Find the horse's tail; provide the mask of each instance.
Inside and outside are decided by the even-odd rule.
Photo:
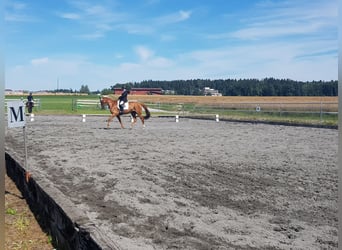
[[[146,115],[144,117],[145,121],[146,120],[150,118],[150,112],[146,105],[142,103],[140,103],[143,108],[144,108]]]

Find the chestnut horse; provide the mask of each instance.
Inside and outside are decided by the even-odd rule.
[[[128,102],[128,109],[124,109],[122,113],[120,110],[118,106],[118,101],[111,98],[107,96],[101,96],[100,99],[101,107],[105,107],[103,106],[107,104],[110,110],[111,114],[107,121],[107,128],[109,128],[109,124],[113,119],[116,116],[119,121],[122,129],[124,127],[122,123],[120,115],[125,114],[130,114],[132,118],[131,127],[131,129],[136,122],[137,118],[137,115],[141,120],[144,128],[145,126],[144,121],[148,119],[150,116],[150,112],[145,104],[136,101],[132,101]],[[142,114],[144,108],[146,114],[144,117]]]

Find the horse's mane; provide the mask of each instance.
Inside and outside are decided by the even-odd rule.
[[[112,101],[116,101],[114,98],[114,97],[107,95],[103,95],[102,98],[110,99]]]
[[[110,95],[102,95],[101,98],[105,98],[110,100],[108,101],[116,102],[117,100],[118,99],[114,97],[116,96]],[[130,103],[139,103],[139,101],[137,100],[129,100]]]

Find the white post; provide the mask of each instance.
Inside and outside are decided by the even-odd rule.
[[[30,115],[30,121],[33,122],[34,120],[34,114],[32,112]]]
[[[219,116],[220,115],[216,114],[216,122],[219,122]]]
[[[179,122],[179,115],[176,115],[175,120],[177,122]]]
[[[84,113],[82,116],[82,122],[86,122],[86,115]]]

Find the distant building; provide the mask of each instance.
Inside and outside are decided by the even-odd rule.
[[[222,96],[222,94],[217,91],[219,90],[212,89],[208,87],[205,87],[203,91],[205,96]]]
[[[131,88],[130,91],[130,95],[162,95],[163,93],[163,92],[162,88]],[[122,91],[122,89],[120,88],[114,88],[114,94],[119,95],[121,95]]]
[[[22,90],[19,90],[5,89],[5,95],[23,95],[26,93]]]
[[[175,91],[173,90],[163,90],[163,94],[168,95],[175,95]]]

